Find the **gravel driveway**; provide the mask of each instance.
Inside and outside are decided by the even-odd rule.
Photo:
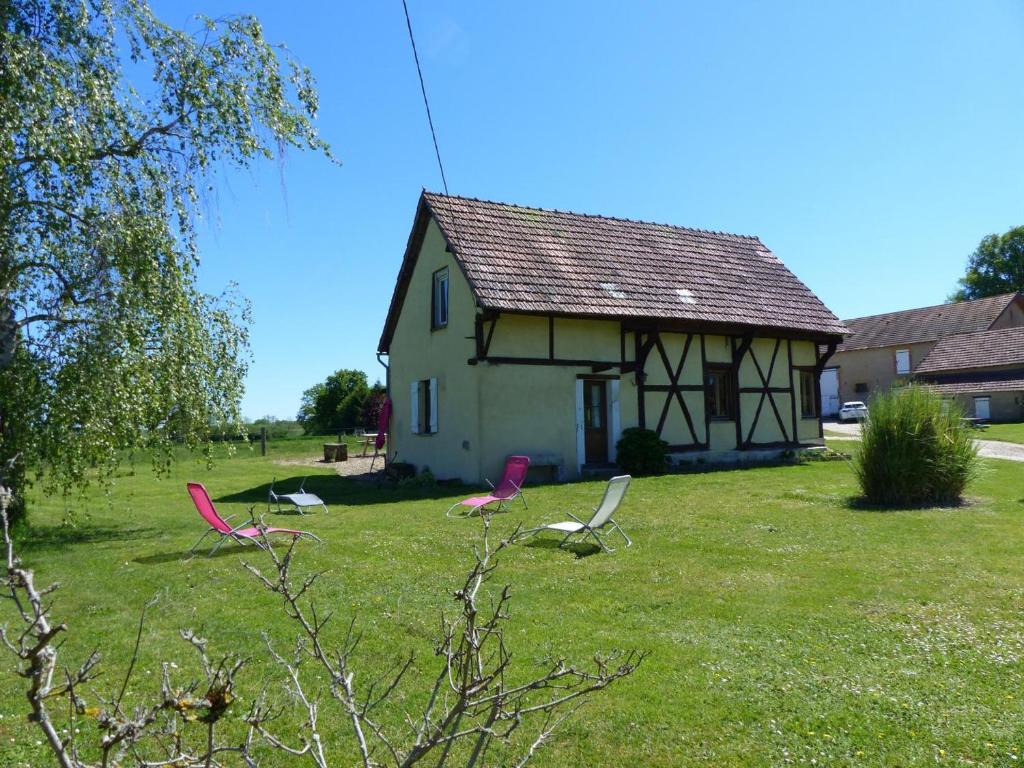
[[[979,455],[989,458],[996,458],[1024,462],[1024,445],[1013,443],[992,440],[976,439],[979,450]],[[839,439],[859,439],[861,431],[859,423],[853,422],[849,423],[825,422],[824,429],[827,437],[833,437]]]

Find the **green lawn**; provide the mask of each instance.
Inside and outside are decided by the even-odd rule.
[[[985,429],[978,432],[979,439],[997,440],[1024,444],[1024,423],[999,423],[995,424],[991,424]]]
[[[512,618],[507,637],[522,675],[559,653],[582,661],[601,649],[638,647],[652,654],[635,675],[589,702],[535,760],[538,766],[591,765],[695,766],[700,765],[1013,765],[1024,747],[1024,687],[1022,683],[1024,583],[1024,474],[1016,463],[989,461],[964,508],[884,512],[860,510],[849,502],[857,490],[847,464],[836,462],[635,480],[619,518],[636,543],[629,550],[583,557],[544,546],[516,546],[504,556],[494,585],[513,584]],[[183,489],[187,479],[204,481],[223,513],[245,514],[249,503],[260,501],[272,474],[282,486],[311,473],[310,487],[329,501],[331,513],[271,519],[314,530],[326,544],[303,546],[301,569],[329,569],[318,595],[338,612],[336,635],[353,614],[366,633],[355,664],[369,674],[404,651],[415,650],[422,680],[438,667],[431,653],[440,611],[453,605],[447,594],[462,578],[478,535],[479,521],[444,518],[455,492],[378,491],[320,469],[272,464],[288,452],[316,451],[318,439],[274,444],[268,459],[244,453],[209,470],[193,460],[178,464],[169,478],[155,479],[143,467],[121,478],[109,505],[99,494],[75,505],[83,521],[75,531],[59,527],[65,504],[56,499],[36,499],[33,538],[22,551],[42,583],[58,579],[65,587],[54,596],[54,616],[71,627],[61,658],[76,665],[94,645],[103,649],[106,673],[95,685],[100,692],[115,689],[123,675],[142,603],[156,595],[160,601],[145,631],[146,646],[134,690],[153,692],[159,687],[159,660],[173,658],[187,669],[188,652],[176,630],[192,626],[211,639],[213,651],[235,649],[254,658],[241,680],[250,692],[282,678],[261,648],[261,631],[283,647],[296,633],[271,595],[261,592],[229,546],[217,558],[180,559],[203,528]],[[0,656],[0,764],[50,765],[24,715],[23,681],[12,674],[11,657]],[[562,519],[565,509],[579,513],[598,499],[600,482],[531,488],[528,504],[496,519],[497,528]],[[338,765],[349,764],[351,742],[342,713],[327,703],[320,718]],[[12,619],[7,604],[0,606],[0,622]]]

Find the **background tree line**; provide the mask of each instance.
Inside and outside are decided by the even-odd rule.
[[[306,434],[328,434],[344,429],[362,428],[375,431],[383,403],[386,397],[386,389],[378,380],[371,387],[364,372],[351,369],[340,369],[304,392],[297,418]]]

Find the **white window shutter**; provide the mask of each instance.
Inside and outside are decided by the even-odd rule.
[[[617,449],[616,447],[621,435],[621,427],[619,397],[620,389],[620,380],[614,379],[609,381],[609,443],[608,454],[610,463],[617,461]]]
[[[411,406],[411,432],[414,434],[419,434],[419,382],[414,380],[411,384],[410,400]]]
[[[910,373],[910,350],[897,350],[895,354],[896,362],[896,374],[906,374]]]
[[[430,433],[437,433],[438,430],[437,381],[436,377],[429,380],[430,412],[430,422],[429,429]]]

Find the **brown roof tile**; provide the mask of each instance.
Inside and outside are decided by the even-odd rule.
[[[1002,367],[1016,365],[1024,365],[1024,327],[1015,327],[950,336],[940,339],[916,369],[915,374],[924,374],[982,368]]]
[[[938,383],[926,382],[928,388],[940,394],[947,395],[968,394],[975,393],[980,394],[1007,391],[1024,391],[1024,373],[1020,373],[1015,377],[1011,378],[993,377],[982,377]]]
[[[831,311],[757,238],[652,223],[504,204],[424,192],[422,199],[443,231],[482,308],[515,312],[573,314],[593,317],[671,319],[801,331],[826,337],[842,335],[847,330]],[[386,350],[393,324],[390,316],[381,347]]]
[[[987,330],[1017,294],[1009,293],[971,301],[944,304],[845,320],[844,322],[852,334],[836,351],[841,351],[934,341],[946,336]]]

